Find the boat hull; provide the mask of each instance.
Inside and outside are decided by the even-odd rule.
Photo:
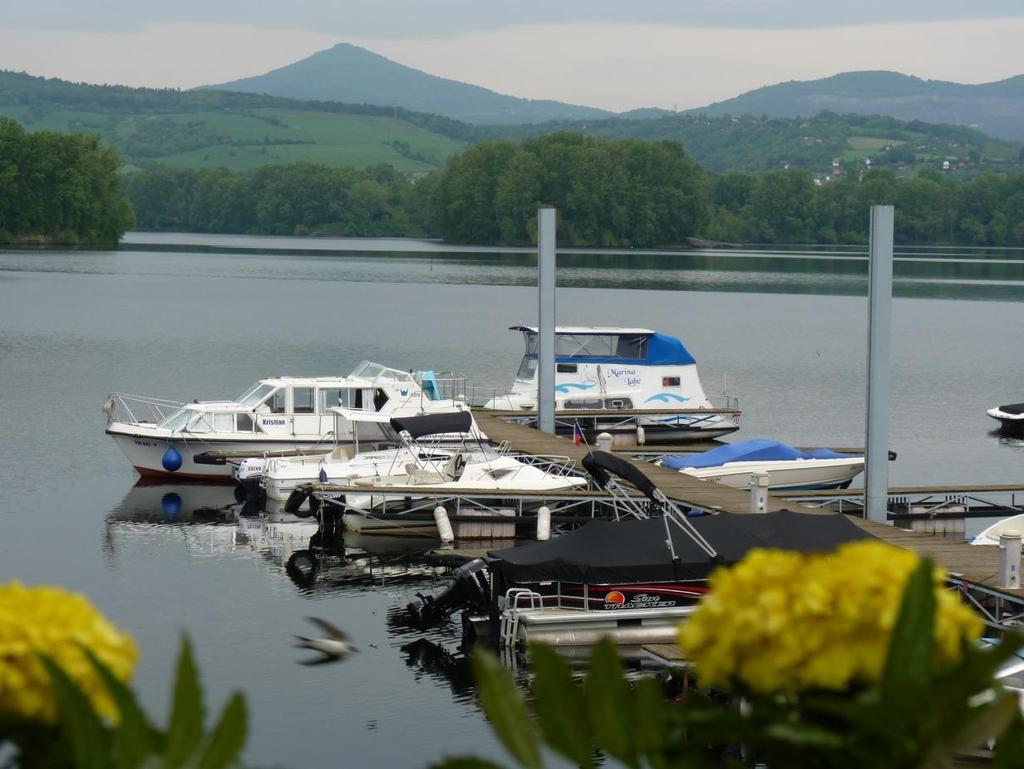
[[[196,456],[213,450],[222,451],[273,451],[285,448],[314,448],[320,441],[268,440],[240,441],[234,440],[210,440],[202,442],[187,441],[137,433],[115,431],[108,428],[107,432],[138,473],[144,478],[171,480],[202,480],[229,483],[233,482],[231,464],[206,464],[194,461]],[[165,453],[173,446],[181,457],[181,464],[176,470],[164,466]]]
[[[987,410],[986,414],[1000,423],[1000,429],[1003,433],[1013,435],[1024,435],[1024,403],[1020,404],[1012,404],[998,407]]]
[[[685,474],[738,489],[750,489],[754,471],[763,471],[769,473],[769,491],[787,491],[844,488],[863,470],[863,458],[847,459],[796,460],[772,462],[736,462],[717,467],[695,469],[691,468],[682,470]]]

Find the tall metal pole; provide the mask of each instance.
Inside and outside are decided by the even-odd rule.
[[[868,520],[887,523],[888,481],[888,440],[893,252],[894,208],[890,205],[876,205],[871,207],[870,223],[869,296],[867,384],[865,494],[865,510]]]
[[[554,208],[543,208],[538,210],[538,283],[539,287],[538,330],[538,428],[542,431],[555,434],[555,321],[556,213]]]

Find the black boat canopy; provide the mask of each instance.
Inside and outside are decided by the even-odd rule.
[[[390,420],[392,427],[398,432],[406,431],[414,439],[427,435],[454,433],[469,433],[473,424],[473,419],[470,411],[454,411],[416,416],[394,417]]]
[[[582,460],[583,467],[591,476],[600,488],[606,489],[609,479],[609,473],[616,475],[633,485],[650,499],[657,502],[653,494],[657,490],[654,483],[635,466],[626,460],[607,452],[596,450],[587,454]]]
[[[761,547],[785,549],[803,552],[826,552],[846,542],[872,537],[841,514],[809,514],[780,511],[766,514],[736,514],[724,513],[689,518],[690,522],[711,544],[719,555],[713,560],[688,536],[675,526],[669,527],[677,559],[673,561],[666,543],[666,525],[660,518],[631,521],[595,521],[555,539],[491,552],[491,569],[506,575],[508,581],[522,583],[546,581],[599,584],[695,580],[705,579],[716,566],[736,563],[751,549]]]

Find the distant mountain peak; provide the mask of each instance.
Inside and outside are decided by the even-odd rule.
[[[436,76],[396,62],[372,51],[347,42],[340,42],[303,59],[267,73],[205,88],[263,94],[296,99],[395,106],[419,112],[430,112],[473,123],[524,123],[609,117],[609,111],[554,101],[525,99],[498,93],[482,87]]]
[[[991,136],[1015,140],[1024,139],[1024,74],[1000,81],[975,85],[927,79],[888,70],[867,70],[840,73],[816,80],[804,81],[794,80],[759,88],[690,112],[714,115],[763,115],[781,118],[810,117],[822,111],[843,113],[884,115],[904,120],[918,120],[934,123],[955,123],[979,127]]]

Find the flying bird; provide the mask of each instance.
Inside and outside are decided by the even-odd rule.
[[[313,665],[335,662],[358,650],[352,643],[349,636],[331,623],[321,618],[315,617],[307,617],[309,621],[317,625],[324,633],[325,637],[312,639],[301,636],[296,636],[299,642],[296,647],[320,652],[322,656],[311,659],[300,661],[300,664]]]

